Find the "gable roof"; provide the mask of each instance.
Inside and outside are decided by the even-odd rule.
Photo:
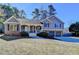
[[[7,23],[14,23],[12,24],[17,23],[18,24],[19,23],[21,25],[41,25],[41,23],[39,21],[26,19],[22,18],[17,18],[14,16],[11,17],[4,22],[4,24]]]
[[[29,19],[17,18],[14,16],[11,17],[4,22],[4,24],[7,23],[18,23],[22,25],[31,24],[40,24],[41,26],[41,22],[45,21],[43,20],[48,20],[50,22],[54,21],[52,20],[57,20],[64,24],[64,22],[63,22],[57,17],[52,15],[52,16],[47,17],[46,19],[38,20],[34,19],[30,20]]]
[[[13,16],[11,17],[4,22],[5,23],[13,22],[17,22],[19,21],[15,19],[17,18]]]
[[[57,17],[53,15],[48,17],[47,18],[42,20],[41,22],[45,20],[49,20],[51,23],[53,20],[57,20],[64,24],[64,22],[62,21]]]
[[[18,23],[22,24],[29,23],[29,20],[28,20],[21,18],[17,18],[14,16],[11,17],[4,22],[4,24],[7,23]]]

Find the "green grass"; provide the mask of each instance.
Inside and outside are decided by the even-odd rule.
[[[0,40],[0,54],[11,54],[12,55],[17,54],[21,55],[19,54],[23,55],[21,54],[30,55],[57,55],[70,54],[79,54],[79,43],[72,43],[59,41],[48,39],[34,39],[30,38],[26,39],[27,38],[23,39],[20,39],[16,40],[8,41],[1,39]]]

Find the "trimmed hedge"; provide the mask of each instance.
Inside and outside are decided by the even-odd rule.
[[[21,34],[20,35],[23,37],[29,37],[29,33],[24,31],[23,31],[19,33]]]
[[[37,34],[37,36],[44,37],[44,38],[48,38],[48,33],[46,32],[41,32]]]
[[[50,33],[45,32],[41,32],[37,34],[37,36],[47,38],[53,39],[55,37],[48,34]]]

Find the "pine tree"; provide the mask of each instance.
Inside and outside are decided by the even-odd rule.
[[[32,12],[33,14],[33,18],[35,19],[39,19],[40,13],[38,8],[34,8],[36,9]]]
[[[48,10],[49,14],[49,16],[57,14],[55,13],[56,9],[52,6],[54,5],[48,5],[49,12]]]
[[[48,14],[47,10],[41,10],[41,19],[45,19],[47,16],[47,12]]]

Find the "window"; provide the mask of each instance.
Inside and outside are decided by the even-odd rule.
[[[17,31],[17,25],[9,25],[10,32],[11,31]]]
[[[56,23],[55,25],[55,29],[57,27]]]
[[[9,30],[9,24],[7,25],[8,27],[8,32]]]
[[[60,23],[60,27],[61,29],[61,25]]]
[[[49,23],[44,23],[44,27],[49,27]]]
[[[17,25],[14,25],[13,27],[13,31],[17,31]]]

